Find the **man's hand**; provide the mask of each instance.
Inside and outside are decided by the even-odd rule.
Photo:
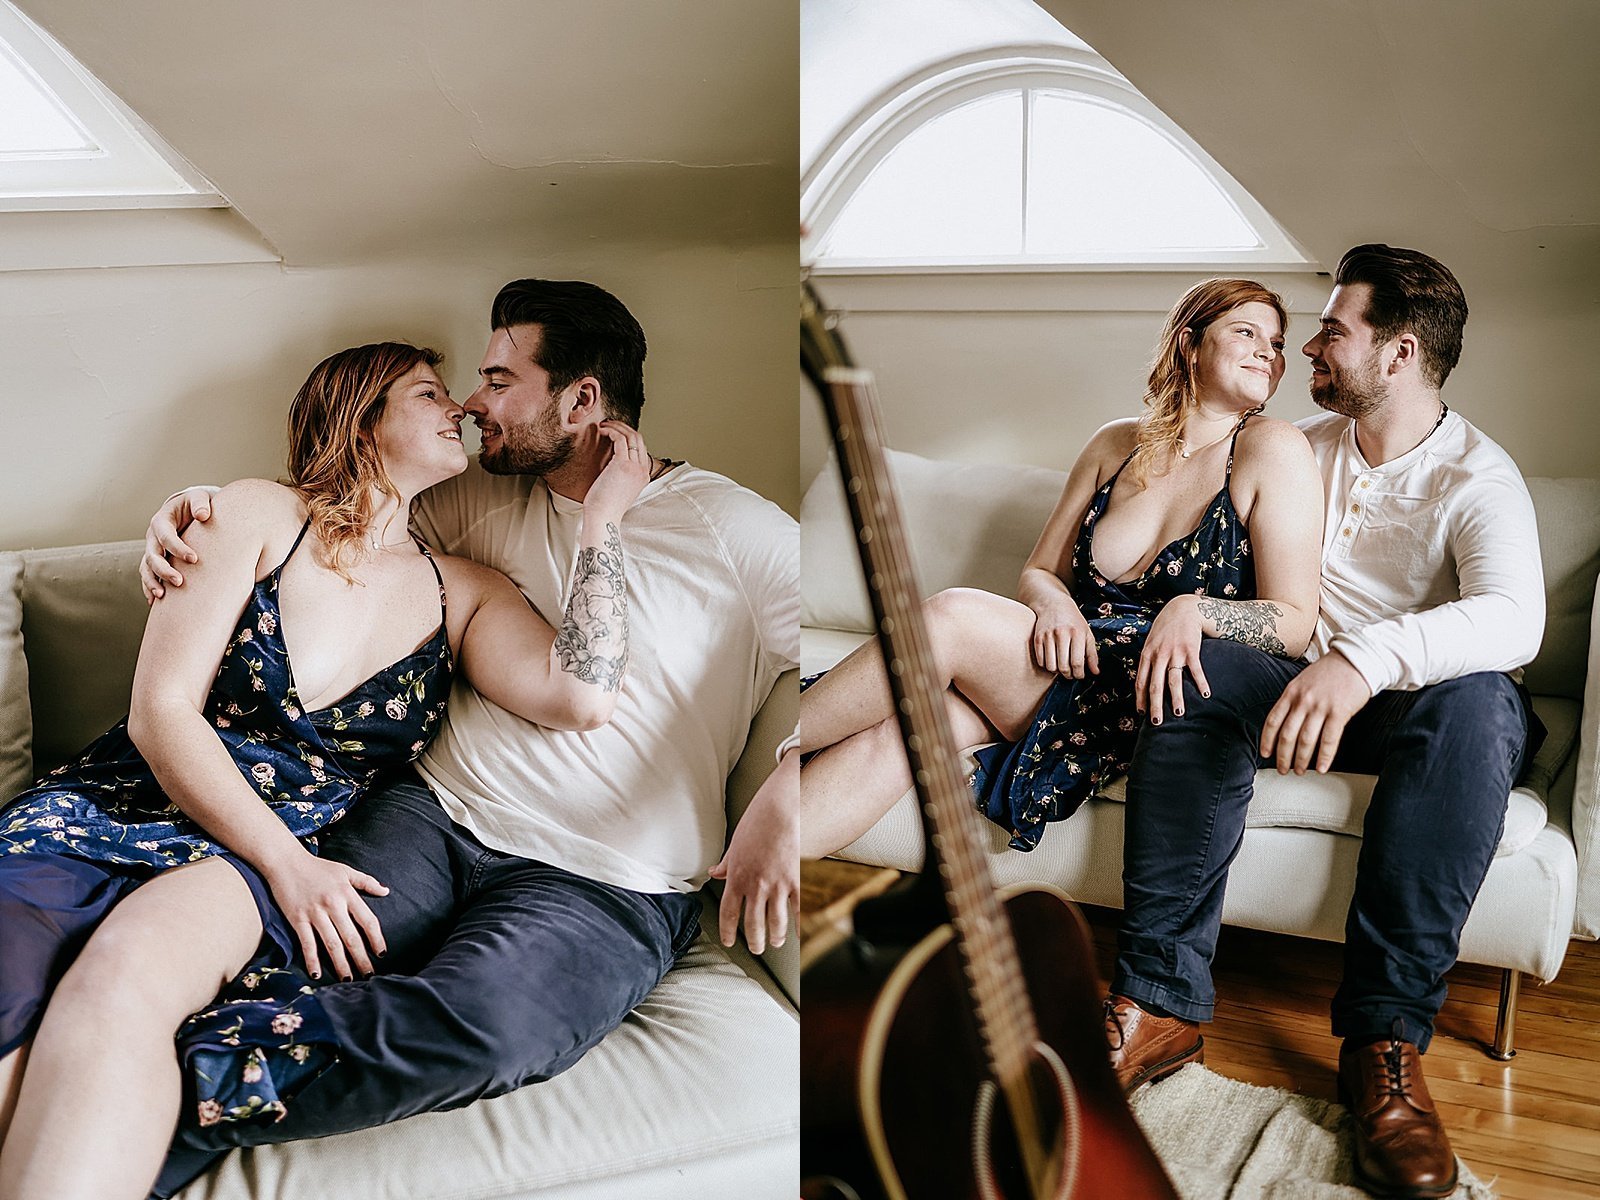
[[[1337,652],[1329,652],[1306,668],[1289,684],[1266,718],[1262,731],[1259,750],[1262,757],[1275,758],[1278,772],[1304,774],[1315,756],[1315,771],[1325,773],[1330,769],[1348,721],[1373,697],[1364,678],[1347,659]]]
[[[768,945],[782,947],[787,937],[790,907],[797,903],[799,891],[799,853],[798,820],[800,778],[799,749],[791,749],[760,788],[736,827],[725,855],[708,873],[725,884],[719,912],[719,938],[725,947],[734,945],[742,908],[747,945],[754,954],[762,954]]]
[[[198,556],[179,536],[193,521],[207,521],[211,514],[211,497],[219,489],[203,485],[188,488],[172,496],[152,518],[147,529],[145,552],[140,564],[140,580],[148,606],[164,595],[166,586],[182,587],[182,575],[169,559],[189,563],[198,562]]]

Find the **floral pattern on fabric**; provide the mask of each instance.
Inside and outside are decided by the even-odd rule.
[[[315,835],[344,816],[379,775],[419,759],[442,722],[454,667],[444,620],[421,646],[357,686],[335,704],[307,712],[296,689],[282,628],[278,591],[284,567],[305,535],[304,527],[285,561],[255,585],[219,665],[204,712],[244,777],[264,804],[315,851]],[[0,811],[0,854],[52,853],[123,866],[140,876],[227,852],[168,798],[129,737],[125,719],[91,744],[77,761],[56,769]],[[184,1028],[196,1041],[200,1058],[185,1051],[186,1060],[201,1062],[218,1083],[200,1100],[202,1120],[281,1115],[287,1080],[303,1086],[307,1073],[282,1069],[270,1100],[255,1073],[267,1059],[320,1038],[304,1033],[288,1043],[272,1026],[275,1018],[302,1023],[317,1005],[306,996],[279,996],[269,987],[255,1002],[266,1016],[246,1021],[230,1034],[192,1020]],[[288,966],[283,953],[268,937],[249,969],[261,981],[278,980],[273,971]],[[446,602],[443,581],[434,565],[442,611]]]
[[[1009,846],[1026,852],[1036,847],[1047,823],[1068,818],[1103,785],[1127,773],[1140,723],[1133,696],[1140,655],[1154,618],[1166,601],[1188,593],[1227,599],[1255,598],[1255,574],[1248,531],[1234,508],[1230,491],[1233,450],[1231,446],[1224,486],[1207,507],[1196,529],[1165,546],[1138,577],[1118,584],[1107,579],[1096,569],[1092,554],[1093,533],[1125,464],[1093,496],[1072,551],[1073,600],[1087,621],[1097,646],[1099,673],[1080,680],[1060,675],[1050,686],[1030,729],[1019,742],[997,744],[979,751],[972,783],[979,811],[1010,832]]]
[[[192,1083],[200,1127],[231,1121],[281,1121],[287,1114],[287,1100],[337,1062],[338,1039],[305,974],[293,966],[284,968],[270,967],[246,971],[224,990],[215,1006],[190,1017],[179,1030],[178,1043],[185,1076]]]

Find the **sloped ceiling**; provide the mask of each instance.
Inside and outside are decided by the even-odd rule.
[[[1099,51],[1230,171],[1313,255],[1330,268],[1350,245],[1379,240],[1423,249],[1450,265],[1470,299],[1600,313],[1600,291],[1593,286],[1600,263],[1600,74],[1592,63],[1600,32],[1600,4],[1577,0],[1327,0],[1323,3],[1237,0],[1224,5],[1160,0],[1039,0],[1040,4]]]
[[[650,243],[763,242],[793,238],[797,184],[797,11],[783,0],[271,0],[181,0],[115,5],[99,0],[19,0],[21,6],[215,184],[292,265],[335,264],[415,252],[444,253],[497,239],[570,250],[585,239]]]

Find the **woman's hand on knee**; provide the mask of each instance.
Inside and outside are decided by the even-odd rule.
[[[357,972],[365,977],[374,973],[369,951],[380,957],[387,951],[379,923],[361,894],[386,895],[389,889],[376,879],[345,864],[319,858],[307,851],[277,868],[268,879],[274,897],[298,939],[310,976],[321,978],[321,955],[325,952],[329,968],[341,979],[352,980]]]
[[[1183,716],[1183,674],[1187,670],[1202,695],[1209,695],[1209,685],[1201,666],[1200,650],[1204,634],[1197,596],[1179,596],[1168,602],[1156,616],[1141,652],[1135,682],[1135,704],[1138,712],[1147,713],[1152,724],[1161,724],[1169,701],[1174,716]]]
[[[1030,644],[1034,663],[1041,669],[1076,679],[1099,673],[1097,650],[1093,632],[1081,612],[1070,598],[1063,595],[1035,608],[1035,623]]]

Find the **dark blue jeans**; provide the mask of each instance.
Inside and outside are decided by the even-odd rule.
[[[1445,995],[1444,974],[1455,963],[1461,929],[1498,845],[1508,796],[1525,760],[1531,714],[1522,691],[1505,674],[1481,672],[1409,692],[1388,691],[1375,696],[1347,725],[1332,769],[1378,776],[1364,823],[1355,888],[1346,923],[1343,979],[1331,1006],[1334,1035],[1361,1040],[1389,1036],[1397,1019],[1404,1039],[1425,1050]],[[1227,872],[1240,847],[1256,769],[1261,726],[1285,687],[1304,667],[1228,640],[1205,640],[1201,660],[1213,695],[1205,700],[1186,678],[1183,716],[1141,729],[1127,787],[1123,920],[1113,991],[1193,1021],[1211,1020],[1215,999],[1211,973]]]
[[[550,1077],[566,1069],[611,1030],[653,989],[699,932],[697,895],[638,893],[585,879],[555,867],[489,850],[447,817],[427,787],[410,777],[366,799],[322,839],[322,854],[371,874],[389,887],[388,896],[367,898],[383,929],[388,951],[373,979],[323,986],[316,994],[339,1034],[340,1061],[291,1102],[286,1119],[276,1124],[238,1123],[199,1128],[190,1104],[155,1192],[169,1196],[231,1147],[318,1137],[381,1124],[426,1111],[455,1108]]]

